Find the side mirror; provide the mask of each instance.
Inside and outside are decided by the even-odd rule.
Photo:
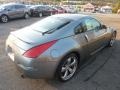
[[[102,25],[102,29],[106,29],[107,28],[106,25]]]
[[[12,11],[9,9],[4,9],[7,11]]]

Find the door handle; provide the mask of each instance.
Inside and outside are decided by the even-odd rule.
[[[88,43],[89,41],[88,36],[85,34],[85,38],[87,41]]]

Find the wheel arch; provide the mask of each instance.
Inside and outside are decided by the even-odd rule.
[[[57,72],[60,65],[66,56],[70,55],[71,54],[75,54],[78,58],[78,68],[80,66],[80,62],[81,62],[80,58],[81,56],[79,52],[77,51],[72,51],[67,53],[63,56],[62,56],[59,62],[55,71],[54,76],[57,77]]]
[[[2,14],[1,17],[3,16],[7,16],[8,18],[9,19],[10,19],[8,15],[6,14]]]

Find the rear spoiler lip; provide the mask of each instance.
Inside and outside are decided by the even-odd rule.
[[[18,39],[28,44],[32,44],[33,43],[27,42],[19,38],[18,38],[13,32],[9,33]]]

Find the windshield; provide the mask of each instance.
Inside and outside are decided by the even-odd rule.
[[[1,6],[0,7],[0,11],[5,9],[5,7]]]
[[[40,21],[39,21],[36,23],[30,26],[30,28],[31,28],[38,31],[43,32],[45,32],[53,30],[57,30],[63,27],[71,22],[71,20],[62,18],[54,17],[50,17],[43,19]]]

